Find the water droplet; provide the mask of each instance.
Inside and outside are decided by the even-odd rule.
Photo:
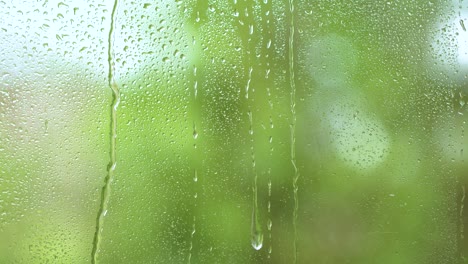
[[[262,248],[263,244],[263,233],[262,235],[261,231],[255,231],[252,235],[251,241],[252,247],[256,250],[260,250]]]
[[[59,2],[57,5],[57,7],[59,7],[63,6],[68,7],[68,5],[62,2]]]
[[[459,21],[459,22],[464,32],[465,30],[466,32],[466,26],[465,28],[464,22],[461,18]]]

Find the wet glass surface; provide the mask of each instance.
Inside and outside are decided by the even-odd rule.
[[[7,263],[376,263],[464,263],[468,248],[464,230],[468,222],[465,205],[468,164],[464,152],[468,140],[465,136],[468,74],[468,1],[347,1],[263,0],[191,1],[21,1],[1,1],[0,43],[3,51],[0,56],[0,260]]]

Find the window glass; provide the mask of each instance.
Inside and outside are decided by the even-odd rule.
[[[376,263],[464,263],[468,248],[464,229],[468,223],[465,194],[467,165],[464,150],[468,145],[465,135],[468,61],[468,4],[463,1],[311,1],[307,0],[157,1],[0,1],[2,17],[0,43],[3,50],[0,57],[0,260],[11,263]]]

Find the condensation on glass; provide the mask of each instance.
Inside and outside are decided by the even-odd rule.
[[[465,263],[468,246],[465,236],[468,217],[465,209],[468,164],[465,158],[468,90],[468,4],[464,1],[309,1],[305,0],[219,1],[46,1],[1,1],[0,44],[0,258],[2,263],[376,263]]]

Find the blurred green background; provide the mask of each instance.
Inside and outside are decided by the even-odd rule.
[[[0,2],[1,22],[0,89],[0,263],[90,263],[104,185],[110,160],[113,94],[109,86],[109,58],[114,68],[112,72],[121,96],[116,112],[116,168],[111,175],[109,197],[103,212],[95,263],[467,263],[468,243],[464,235],[468,219],[465,207],[468,165],[464,153],[468,140],[465,136],[468,74],[468,4],[464,1],[326,1],[292,0],[232,1],[194,0],[150,1],[32,1]]]

